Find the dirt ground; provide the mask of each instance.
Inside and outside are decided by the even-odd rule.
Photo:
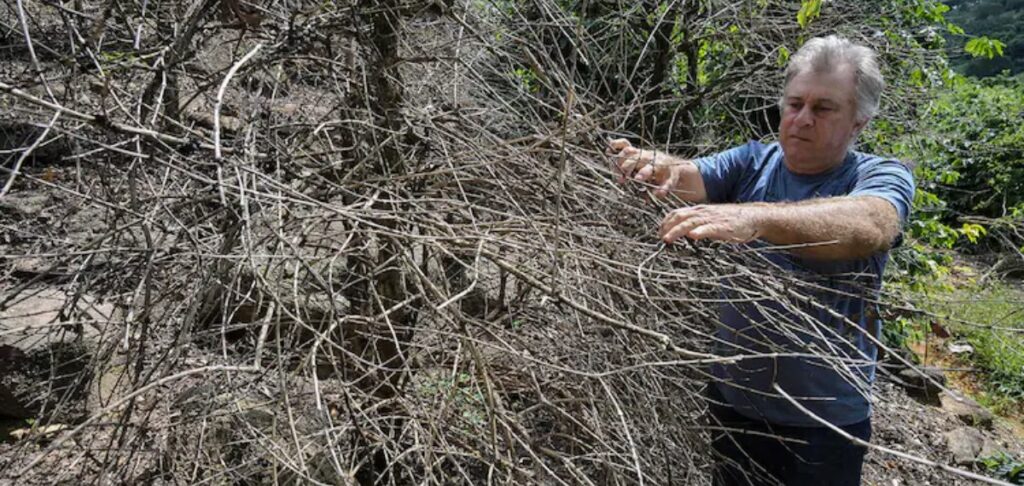
[[[947,441],[946,434],[954,430],[968,426],[951,413],[939,407],[922,403],[908,395],[904,390],[888,380],[882,379],[878,384],[876,395],[879,399],[873,419],[873,443],[943,464],[953,464],[954,458]],[[865,463],[863,484],[867,486],[928,485],[963,485],[980,483],[957,476],[934,467],[909,461],[874,450],[869,452]],[[974,426],[986,439],[987,445],[997,451],[1004,451],[1015,457],[1020,457],[1024,451],[1024,439],[1017,433],[1021,425],[1000,417],[996,417],[990,430]],[[976,472],[982,472],[966,464],[958,467]]]

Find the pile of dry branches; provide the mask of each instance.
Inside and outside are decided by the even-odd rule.
[[[38,439],[0,446],[1,474],[26,481],[396,484],[425,483],[689,484],[706,479],[707,428],[701,418],[708,363],[717,308],[724,294],[779,301],[800,310],[801,282],[773,271],[758,250],[704,245],[661,246],[652,231],[667,206],[643,201],[644,188],[618,185],[602,153],[606,139],[626,132],[690,156],[742,136],[767,135],[778,78],[778,46],[797,35],[788,6],[766,6],[760,22],[739,37],[717,27],[754,16],[749,7],[686,2],[659,11],[655,5],[592,5],[586,19],[553,2],[325,2],[205,0],[186,2],[7,2],[3,4],[2,114],[4,137],[0,310],[24,323],[41,296],[61,293],[53,314],[41,323],[0,328],[17,368]],[[700,42],[713,37],[732,63],[700,68]],[[819,28],[827,30],[840,18],[868,12],[838,11],[822,17]]]

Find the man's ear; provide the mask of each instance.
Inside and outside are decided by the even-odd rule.
[[[856,121],[854,127],[854,138],[858,138],[862,131],[867,125],[871,121],[871,117],[867,117],[863,119]]]

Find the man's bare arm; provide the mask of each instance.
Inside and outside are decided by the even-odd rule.
[[[811,245],[792,250],[796,254],[809,258],[828,260],[842,260],[862,258],[889,248],[899,233],[899,216],[892,204],[881,198],[869,196],[814,199],[792,203],[750,203],[694,206],[673,211],[664,219],[659,233],[663,240],[670,243],[681,237],[743,242],[759,239],[778,245]]]

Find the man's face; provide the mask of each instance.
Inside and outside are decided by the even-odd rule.
[[[787,167],[794,172],[811,174],[825,171],[841,163],[850,145],[866,122],[857,120],[855,95],[856,89],[853,71],[847,66],[842,66],[830,73],[816,73],[808,69],[793,78],[785,88],[780,126],[780,142],[783,149]]]

